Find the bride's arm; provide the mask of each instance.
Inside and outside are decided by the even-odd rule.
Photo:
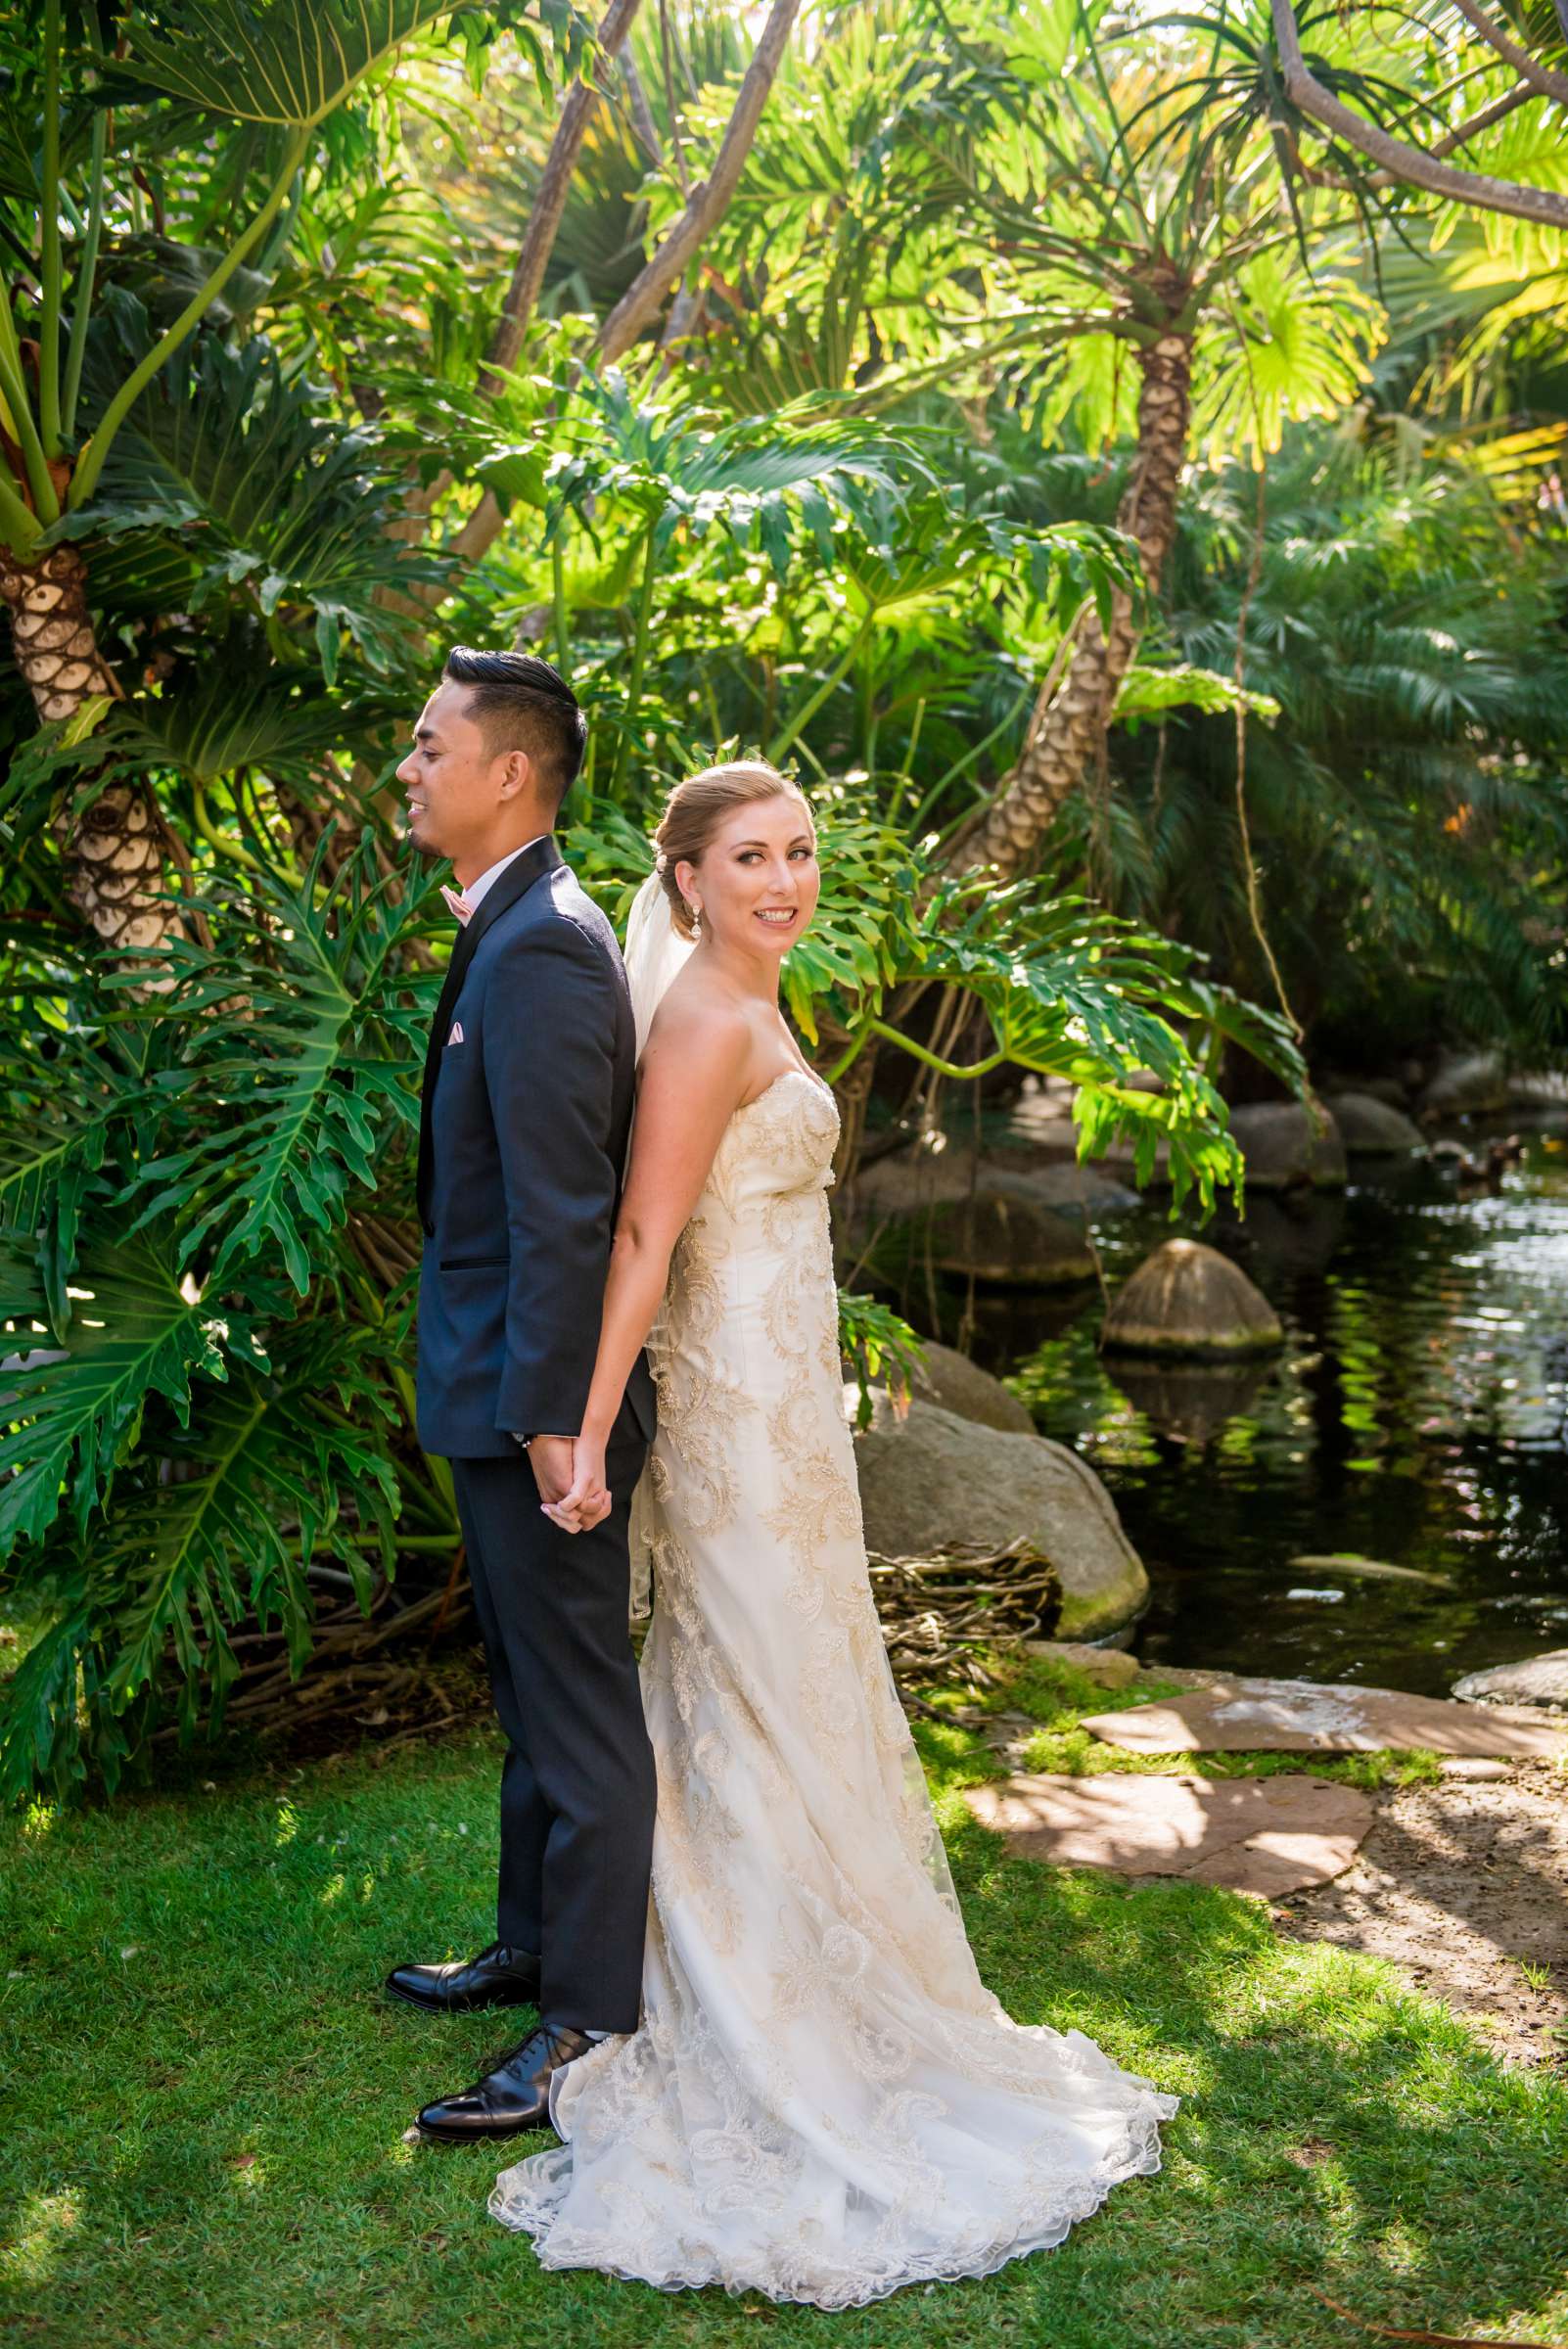
[[[547,1512],[574,1531],[605,1512],[587,1505],[603,1493],[604,1451],[630,1372],[664,1298],[671,1253],[697,1203],[725,1128],[745,1092],[753,1041],[747,1024],[732,1012],[712,1007],[688,1008],[671,1003],[658,1014],[644,1054],[627,1176],[613,1240],[595,1366],[576,1451],[572,1488]]]

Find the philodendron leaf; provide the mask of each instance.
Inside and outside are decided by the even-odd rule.
[[[293,129],[313,129],[411,34],[452,14],[452,0],[198,0],[166,39],[137,29],[127,55],[101,61],[110,83],[166,96],[230,119]]]
[[[76,1310],[65,1345],[54,1346],[43,1320],[43,1300],[36,1272],[15,1252],[0,1262],[0,1320],[9,1325],[7,1368],[0,1370],[0,1555],[20,1540],[40,1539],[66,1500],[82,1528],[126,1451],[134,1445],[149,1398],[164,1397],[181,1418],[188,1412],[192,1377],[199,1372],[221,1380],[241,1333],[218,1319],[176,1275],[169,1237],[162,1233],[89,1253],[71,1289]]]

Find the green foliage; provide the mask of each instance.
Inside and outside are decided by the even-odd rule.
[[[394,884],[377,876],[370,843],[323,887],[328,833],[299,887],[260,867],[252,886],[203,906],[219,923],[222,950],[176,939],[168,944],[168,990],[125,1014],[151,1028],[153,1046],[181,1037],[175,1057],[151,1071],[143,1100],[160,1111],[161,1130],[142,1158],[130,1196],[139,1224],[161,1219],[178,1227],[180,1265],[199,1261],[208,1281],[273,1249],[300,1296],[355,1191],[374,1187],[378,1134],[388,1125],[418,1132],[417,1082],[435,990],[406,969],[406,947],[425,926],[416,901],[393,899]]]
[[[855,1424],[863,1430],[873,1417],[873,1387],[881,1385],[893,1394],[896,1404],[907,1402],[911,1379],[925,1359],[925,1347],[904,1319],[881,1301],[851,1291],[842,1291],[839,1300],[840,1351],[854,1378],[857,1391]]]
[[[1521,1055],[1552,1056],[1565,1040],[1551,942],[1558,930],[1568,836],[1560,786],[1568,709],[1561,657],[1560,556],[1523,533],[1484,478],[1439,443],[1405,457],[1376,433],[1363,441],[1301,435],[1270,478],[1245,632],[1247,685],[1278,707],[1275,720],[1247,729],[1247,798],[1267,922],[1292,999],[1311,1013],[1322,1052],[1370,1068],[1434,1032],[1489,1042],[1507,1036]],[[1120,756],[1123,820],[1108,842],[1128,904],[1145,918],[1179,904],[1185,934],[1247,987],[1264,989],[1235,829],[1235,718],[1197,708],[1147,730]],[[1254,484],[1222,477],[1194,500],[1176,559],[1168,633],[1188,660],[1220,669],[1233,659],[1237,614],[1253,570],[1257,502]]]
[[[204,113],[262,126],[314,129],[410,35],[453,13],[449,0],[198,0],[198,5],[172,8],[162,36],[141,32],[128,56],[104,59],[112,92],[121,83],[138,92],[167,97]]]
[[[164,985],[147,993],[143,972],[84,965],[75,975],[51,1060],[10,1069],[15,1113],[0,1194],[8,1233],[0,1316],[15,1336],[0,1456],[0,1543],[53,1593],[57,1634],[8,1693],[0,1778],[16,1792],[35,1770],[58,1781],[120,1763],[173,1685],[183,1732],[220,1718],[233,1629],[277,1623],[297,1670],[309,1652],[311,1559],[336,1558],[368,1599],[371,1560],[390,1573],[399,1497],[440,1519],[439,1496],[407,1457],[406,1292],[388,1288],[346,1232],[351,1209],[394,1212],[406,1194],[424,1040],[435,984],[408,959],[425,924],[420,899],[380,870],[373,835],[332,872],[330,831],[303,876],[289,878],[253,859],[243,880],[216,883],[194,908],[223,942],[170,941]],[[86,1731],[71,1705],[56,1711],[52,1743],[39,1725],[66,1665],[61,1637],[86,1673]]]
[[[398,849],[386,777],[445,639],[536,643],[569,666],[591,718],[588,764],[563,824],[570,858],[615,918],[643,875],[662,793],[695,764],[753,748],[798,772],[817,811],[825,882],[819,918],[785,965],[786,1006],[825,1070],[899,1090],[1009,1065],[1071,1081],[1083,1156],[1122,1141],[1205,1206],[1241,1173],[1218,1081],[1244,1053],[1297,1086],[1305,1071],[1257,942],[1258,912],[1316,1048],[1468,1033],[1559,1052],[1562,890],[1561,376],[1542,345],[1563,258],[1408,217],[1368,262],[1354,200],[1283,179],[1259,76],[1262,16],[1233,11],[1232,37],[1125,23],[1097,5],[831,10],[789,57],[729,207],[685,284],[676,331],[601,375],[596,325],[713,158],[750,40],[732,11],[646,11],[601,103],[518,367],[497,386],[482,366],[586,26],[568,6],[454,8],[418,0],[179,4],[116,18],[115,57],[40,42],[37,9],[0,34],[15,103],[1,136],[0,534],[16,556],[68,539],[86,564],[96,646],[119,688],[47,726],[7,683],[0,896],[0,1313],[10,1363],[0,1432],[0,1578],[44,1625],[0,1708],[0,1779],[12,1791],[120,1771],[170,1715],[184,1735],[220,1717],[239,1638],[273,1633],[300,1668],[323,1573],[372,1601],[458,1537],[445,1472],[418,1453],[410,1379],[415,1093],[444,935]],[[1104,777],[1062,812],[1041,877],[1000,890],[947,873],[948,844],[996,792],[1080,616],[1129,598],[1142,643],[1108,720]],[[1180,526],[1157,599],[1118,517],[1144,347],[1167,333],[1193,338],[1194,418]],[[118,964],[83,946],[70,829],[115,794],[157,810],[171,926],[151,960]],[[860,1386],[908,1371],[912,1335],[880,1306],[848,1294],[842,1329]],[[909,1010],[941,995],[969,1014],[950,1055]],[[483,490],[507,527],[477,566],[461,531]],[[1237,825],[1237,739],[1244,742],[1256,905]]]
[[[346,633],[370,666],[384,669],[407,644],[408,625],[386,609],[386,598],[439,577],[439,568],[391,535],[400,486],[378,459],[375,434],[345,429],[327,412],[324,394],[299,376],[286,374],[274,349],[259,336],[233,349],[211,334],[186,344],[135,402],[116,436],[90,507],[63,520],[61,535],[116,537],[144,532],[191,558],[183,601],[195,614],[252,608],[263,622],[298,617],[312,626],[322,676],[329,687],[337,681],[340,641]],[[138,360],[150,345],[144,311],[123,295],[112,304],[117,356]]]
[[[0,1445],[0,1470],[8,1479],[0,1495],[0,1542],[41,1539],[67,1499],[78,1534],[84,1534],[94,1510],[106,1497],[114,1471],[138,1439],[149,1399],[163,1397],[181,1420],[188,1419],[193,1372],[226,1378],[225,1352],[247,1334],[200,1310],[180,1286],[167,1252],[168,1233],[116,1248],[107,1244],[75,1269],[72,1325],[60,1349],[41,1346],[23,1357],[6,1403],[13,1423]],[[24,1261],[12,1259],[0,1309],[9,1327],[47,1337],[43,1299]]]
[[[309,1655],[313,1615],[311,1565],[329,1558],[345,1569],[363,1603],[371,1593],[371,1558],[392,1569],[397,1484],[385,1451],[386,1376],[367,1332],[350,1335],[318,1318],[288,1332],[271,1360],[242,1363],[149,1444],[118,1480],[114,1510],[96,1520],[92,1541],[51,1541],[40,1553],[57,1615],[8,1686],[0,1757],[0,1797],[17,1801],[40,1781],[62,1792],[93,1770],[112,1786],[157,1718],[160,1687],[175,1680],[179,1731],[216,1733],[237,1667],[231,1636],[237,1630],[280,1628],[296,1672]],[[135,1305],[121,1277],[96,1299],[126,1329]],[[155,1280],[145,1292],[149,1320],[157,1312]]]

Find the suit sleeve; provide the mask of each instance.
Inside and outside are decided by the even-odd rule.
[[[605,955],[574,922],[560,917],[527,930],[502,959],[487,987],[483,1034],[484,1074],[501,1159],[509,1251],[504,1359],[495,1425],[504,1432],[575,1434],[586,1405],[597,1351],[620,1171],[610,1155],[616,1029],[615,983]]]

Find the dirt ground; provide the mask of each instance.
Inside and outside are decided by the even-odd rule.
[[[1453,1773],[1439,1783],[1388,1791],[1378,1797],[1378,1815],[1349,1870],[1331,1882],[1279,1902],[1273,1911],[1282,1932],[1393,1959],[1419,1988],[1485,2024],[1505,2059],[1527,2066],[1568,2060],[1568,1783],[1550,1765],[1517,1764],[1500,1778],[1479,1780]]]

